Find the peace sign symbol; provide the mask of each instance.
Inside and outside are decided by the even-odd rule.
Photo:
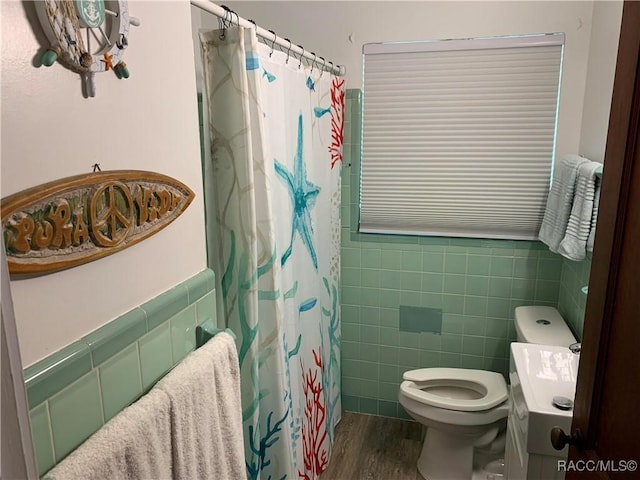
[[[90,220],[92,233],[96,244],[105,247],[113,247],[121,243],[127,236],[133,225],[133,201],[128,187],[120,182],[114,181],[101,186],[94,194],[91,200],[90,211]]]

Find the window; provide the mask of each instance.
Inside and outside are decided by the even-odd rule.
[[[541,223],[549,187],[553,160],[564,34],[540,35],[426,42],[365,44],[364,49],[364,91],[360,210],[360,232],[495,238],[535,239]]]

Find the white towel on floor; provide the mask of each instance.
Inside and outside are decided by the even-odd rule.
[[[246,478],[243,443],[239,364],[235,343],[229,334],[223,332],[218,334],[201,347],[190,354],[158,383],[155,388],[164,392],[170,397],[171,405],[172,443],[174,478],[179,480],[226,479],[240,480]]]
[[[586,259],[587,244],[590,237],[595,230],[595,222],[597,218],[597,205],[595,210],[596,187],[599,183],[595,173],[602,165],[591,161],[586,161],[579,166],[577,175],[576,186],[572,210],[568,222],[565,235],[558,248],[558,252],[567,258],[576,261]]]
[[[85,442],[45,475],[45,480],[130,480],[150,479],[161,480],[173,478],[172,466],[170,420],[170,398],[163,392],[153,390],[138,401],[115,416]]]
[[[544,216],[539,235],[539,239],[546,244],[552,252],[557,253],[560,244],[566,233],[566,230],[573,204],[578,167],[589,160],[577,155],[568,154],[561,157],[555,167],[553,175],[553,182],[549,193]]]

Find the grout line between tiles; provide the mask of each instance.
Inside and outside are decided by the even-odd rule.
[[[51,415],[49,406],[49,402],[47,399],[45,402],[45,410],[47,417],[47,421],[49,429],[49,441],[53,458],[55,464],[57,457],[55,449],[55,444],[53,434],[53,428],[51,420]],[[38,473],[44,473],[43,471]]]

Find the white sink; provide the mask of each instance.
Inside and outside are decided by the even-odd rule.
[[[519,343],[512,343],[510,377],[512,393],[512,403],[511,407],[519,428],[526,438],[527,451],[543,455],[566,456],[567,447],[561,451],[554,450],[550,442],[550,431],[555,426],[559,426],[566,432],[570,431],[573,409],[563,410],[554,405],[553,397],[562,397],[574,401],[579,359],[579,354],[574,354],[566,347]]]

